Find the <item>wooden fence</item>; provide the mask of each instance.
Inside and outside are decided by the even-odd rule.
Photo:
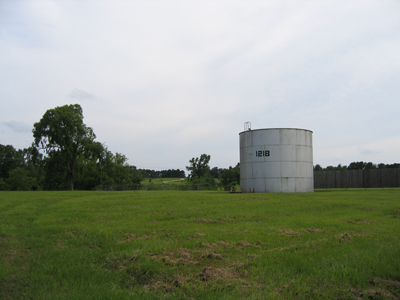
[[[373,188],[396,187],[400,187],[400,168],[391,168],[387,169],[379,169],[357,170],[331,171],[314,171],[314,189],[339,188]]]

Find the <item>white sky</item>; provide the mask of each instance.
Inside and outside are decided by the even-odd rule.
[[[400,163],[400,1],[354,1],[350,0],[324,1],[266,1],[167,1],[70,1],[34,1],[0,0],[0,144],[10,144],[19,149],[29,147],[33,140],[31,129],[47,110],[61,105],[78,103],[82,106],[86,125],[92,127],[99,141],[105,143],[110,151],[125,154],[131,164],[140,168],[161,169],[185,169],[190,159],[205,153],[211,155],[210,166],[227,167],[236,165],[239,160],[239,135],[245,121],[251,121],[252,129],[269,128],[305,128],[313,131],[314,164],[329,165],[347,165],[354,161],[371,161],[375,163]]]

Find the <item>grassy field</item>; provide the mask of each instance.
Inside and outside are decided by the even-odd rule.
[[[190,184],[185,180],[186,178],[183,180],[182,180],[179,178],[155,178],[151,179],[151,182],[149,182],[149,179],[145,178],[142,182],[142,184],[148,185],[149,184],[159,185],[166,184],[170,184],[174,185],[181,184]]]
[[[231,194],[223,192],[197,191],[82,192],[0,192],[0,299],[400,299],[400,189],[371,189],[366,190],[327,190],[301,194]]]

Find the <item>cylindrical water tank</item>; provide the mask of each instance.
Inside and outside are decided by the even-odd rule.
[[[314,192],[313,167],[312,131],[303,129],[283,128],[271,128],[269,129],[247,130],[239,133],[240,141],[240,187],[243,192],[269,192],[278,193],[301,192]]]

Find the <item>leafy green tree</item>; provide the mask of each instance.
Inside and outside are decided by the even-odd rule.
[[[95,135],[92,128],[86,126],[83,122],[83,111],[78,103],[73,105],[66,105],[47,110],[40,121],[34,124],[33,134],[34,138],[34,145],[38,151],[44,151],[46,159],[50,159],[51,163],[47,164],[47,173],[49,169],[55,167],[57,172],[62,171],[62,175],[69,183],[70,190],[74,189],[75,174],[76,164],[79,156],[84,155],[89,148],[90,144],[94,143]]]
[[[65,166],[63,158],[59,152],[55,152],[49,156],[44,158],[42,162],[41,162],[44,174],[41,184],[44,190],[65,190],[70,189],[69,179],[68,177],[67,170]]]
[[[211,187],[215,187],[216,185],[215,180],[212,176],[210,171],[209,162],[211,158],[211,156],[206,154],[202,154],[201,156],[196,158],[192,158],[189,162],[191,166],[186,166],[187,171],[191,172],[190,173],[188,177],[188,179],[191,183],[196,184],[203,184],[206,186]]]
[[[32,146],[21,150],[22,154],[24,168],[28,171],[29,176],[35,179],[35,184],[33,188],[38,189],[42,187],[44,178],[43,157],[43,155],[39,153],[35,147]]]
[[[386,164],[386,167],[389,168],[400,168],[400,164],[399,163],[395,163],[393,164]]]
[[[316,164],[314,167],[314,171],[322,171],[323,169],[320,164]]]
[[[112,161],[113,165],[112,170],[112,176],[114,179],[114,183],[121,184],[127,184],[132,183],[131,170],[131,169],[127,162],[127,158],[124,154],[117,153],[113,156]]]
[[[353,162],[349,164],[348,169],[349,170],[363,170],[366,166],[368,164],[362,161],[358,162]]]
[[[94,142],[88,144],[84,153],[78,157],[76,166],[75,187],[79,189],[88,190],[92,190],[98,185],[102,184],[102,170],[104,162],[104,158],[106,149],[105,145],[104,145],[99,142]]]
[[[377,165],[371,162],[369,162],[365,165],[365,169],[377,169]]]
[[[142,174],[143,176],[148,178],[150,182],[154,178],[185,178],[186,176],[184,171],[179,169],[172,169],[158,171],[147,169],[138,169]]]
[[[132,183],[136,184],[140,184],[140,182],[144,179],[145,175],[146,174],[144,174],[134,166],[130,166],[131,171]]]
[[[218,168],[219,167],[215,167],[211,169],[210,172],[213,177],[217,179],[219,179],[220,178],[222,174],[226,169]]]
[[[187,171],[191,172],[190,173],[188,177],[189,179],[198,178],[204,177],[205,175],[210,173],[209,160],[210,162],[211,156],[206,154],[202,154],[201,156],[196,158],[192,158],[189,162],[191,166],[186,166]]]
[[[25,191],[34,189],[33,188],[35,184],[36,186],[36,180],[28,175],[28,171],[20,167],[18,167],[11,171],[10,170],[10,175],[8,180],[9,186],[11,190]]]
[[[7,179],[9,176],[10,171],[11,171],[17,167],[21,167],[23,166],[23,162],[22,153],[20,150],[18,151],[11,145],[1,145],[0,143],[0,178]]]
[[[9,184],[4,181],[3,178],[0,178],[0,191],[3,190],[9,190],[10,188]]]
[[[229,190],[232,186],[235,186],[240,184],[240,164],[238,163],[235,167],[231,167],[231,166],[226,170],[223,172],[221,177],[222,185],[223,186],[225,190]]]
[[[100,159],[101,180],[101,184],[133,184],[131,183],[140,184],[144,177],[143,171],[137,170],[135,166],[130,166],[127,162],[128,158],[124,155],[119,153],[114,154],[105,148]]]

